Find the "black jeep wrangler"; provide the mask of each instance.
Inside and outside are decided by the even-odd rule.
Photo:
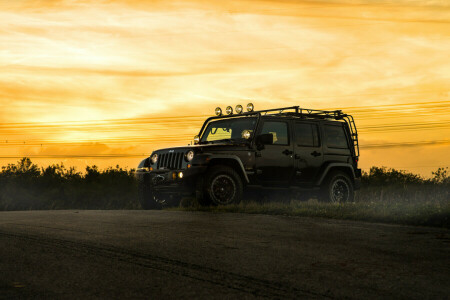
[[[140,203],[144,209],[154,209],[166,204],[176,204],[183,196],[195,195],[201,204],[226,205],[240,203],[245,190],[281,189],[287,191],[294,191],[298,194],[315,192],[321,201],[340,202],[353,201],[354,191],[360,187],[361,170],[357,166],[359,154],[358,137],[353,117],[340,111],[326,111],[301,108],[297,106],[259,111],[253,111],[253,104],[248,103],[246,113],[241,105],[236,106],[235,113],[229,105],[224,115],[219,107],[215,109],[216,116],[208,118],[204,123],[198,135],[194,139],[195,145],[156,150],[139,164],[136,173],[139,183]]]

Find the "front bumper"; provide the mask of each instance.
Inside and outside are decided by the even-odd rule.
[[[149,187],[153,193],[162,194],[184,194],[182,195],[192,194],[195,190],[195,185],[199,174],[203,173],[206,169],[206,167],[192,167],[192,168],[180,170],[159,170],[147,171],[139,170],[134,172],[139,184]],[[178,177],[179,172],[183,172],[183,178]]]

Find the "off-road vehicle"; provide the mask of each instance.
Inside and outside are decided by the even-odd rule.
[[[156,150],[139,164],[136,173],[139,183],[140,201],[144,209],[153,209],[170,202],[175,204],[184,196],[195,195],[200,203],[206,205],[226,205],[239,203],[247,189],[255,190],[276,189],[288,191],[295,191],[299,194],[315,192],[321,201],[338,202],[353,201],[354,191],[360,187],[361,171],[358,167],[359,148],[357,131],[353,117],[339,110],[333,111],[306,109],[296,106],[266,110],[254,111],[253,104],[248,103],[246,113],[241,105],[236,106],[234,114],[232,107],[228,106],[224,115],[220,108],[216,108],[215,115],[207,119],[194,139],[194,145]]]

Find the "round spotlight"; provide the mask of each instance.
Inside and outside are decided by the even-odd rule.
[[[193,161],[192,160],[194,157],[194,151],[191,150],[189,151],[185,154],[185,158],[187,162]]]
[[[194,144],[198,144],[200,140],[199,136],[197,134],[194,138]]]
[[[154,154],[151,156],[151,160],[152,164],[155,164],[158,160],[158,154],[154,153],[156,154]]]
[[[243,112],[243,108],[242,105],[237,105],[235,108],[236,113],[241,114]]]
[[[226,113],[229,115],[231,115],[233,112],[233,110],[231,106],[228,106],[226,109]]]
[[[248,103],[247,106],[247,110],[248,112],[252,112],[254,109],[254,105],[252,103]]]
[[[222,111],[220,107],[216,107],[215,110],[215,115],[218,116],[222,115]]]
[[[242,131],[242,138],[247,139],[249,139],[251,136],[251,132],[249,130],[246,130]]]
[[[184,175],[183,172],[179,172],[178,174],[178,178],[182,179]]]

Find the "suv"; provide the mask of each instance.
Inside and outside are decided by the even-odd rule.
[[[253,104],[249,103],[245,113],[241,105],[236,106],[235,111],[229,105],[224,115],[219,107],[215,109],[216,116],[207,119],[200,130],[199,135],[194,137],[194,145],[156,150],[151,156],[141,161],[135,173],[139,183],[139,191],[140,203],[144,209],[154,209],[170,203],[175,204],[184,196],[195,195],[201,205],[226,205],[240,203],[245,190],[252,188],[257,190],[268,189],[282,189],[304,194],[314,191],[322,201],[333,202],[353,201],[354,191],[360,188],[361,171],[357,166],[359,154],[358,137],[353,117],[339,110],[329,111],[306,109],[297,106],[258,111],[253,111]]]

